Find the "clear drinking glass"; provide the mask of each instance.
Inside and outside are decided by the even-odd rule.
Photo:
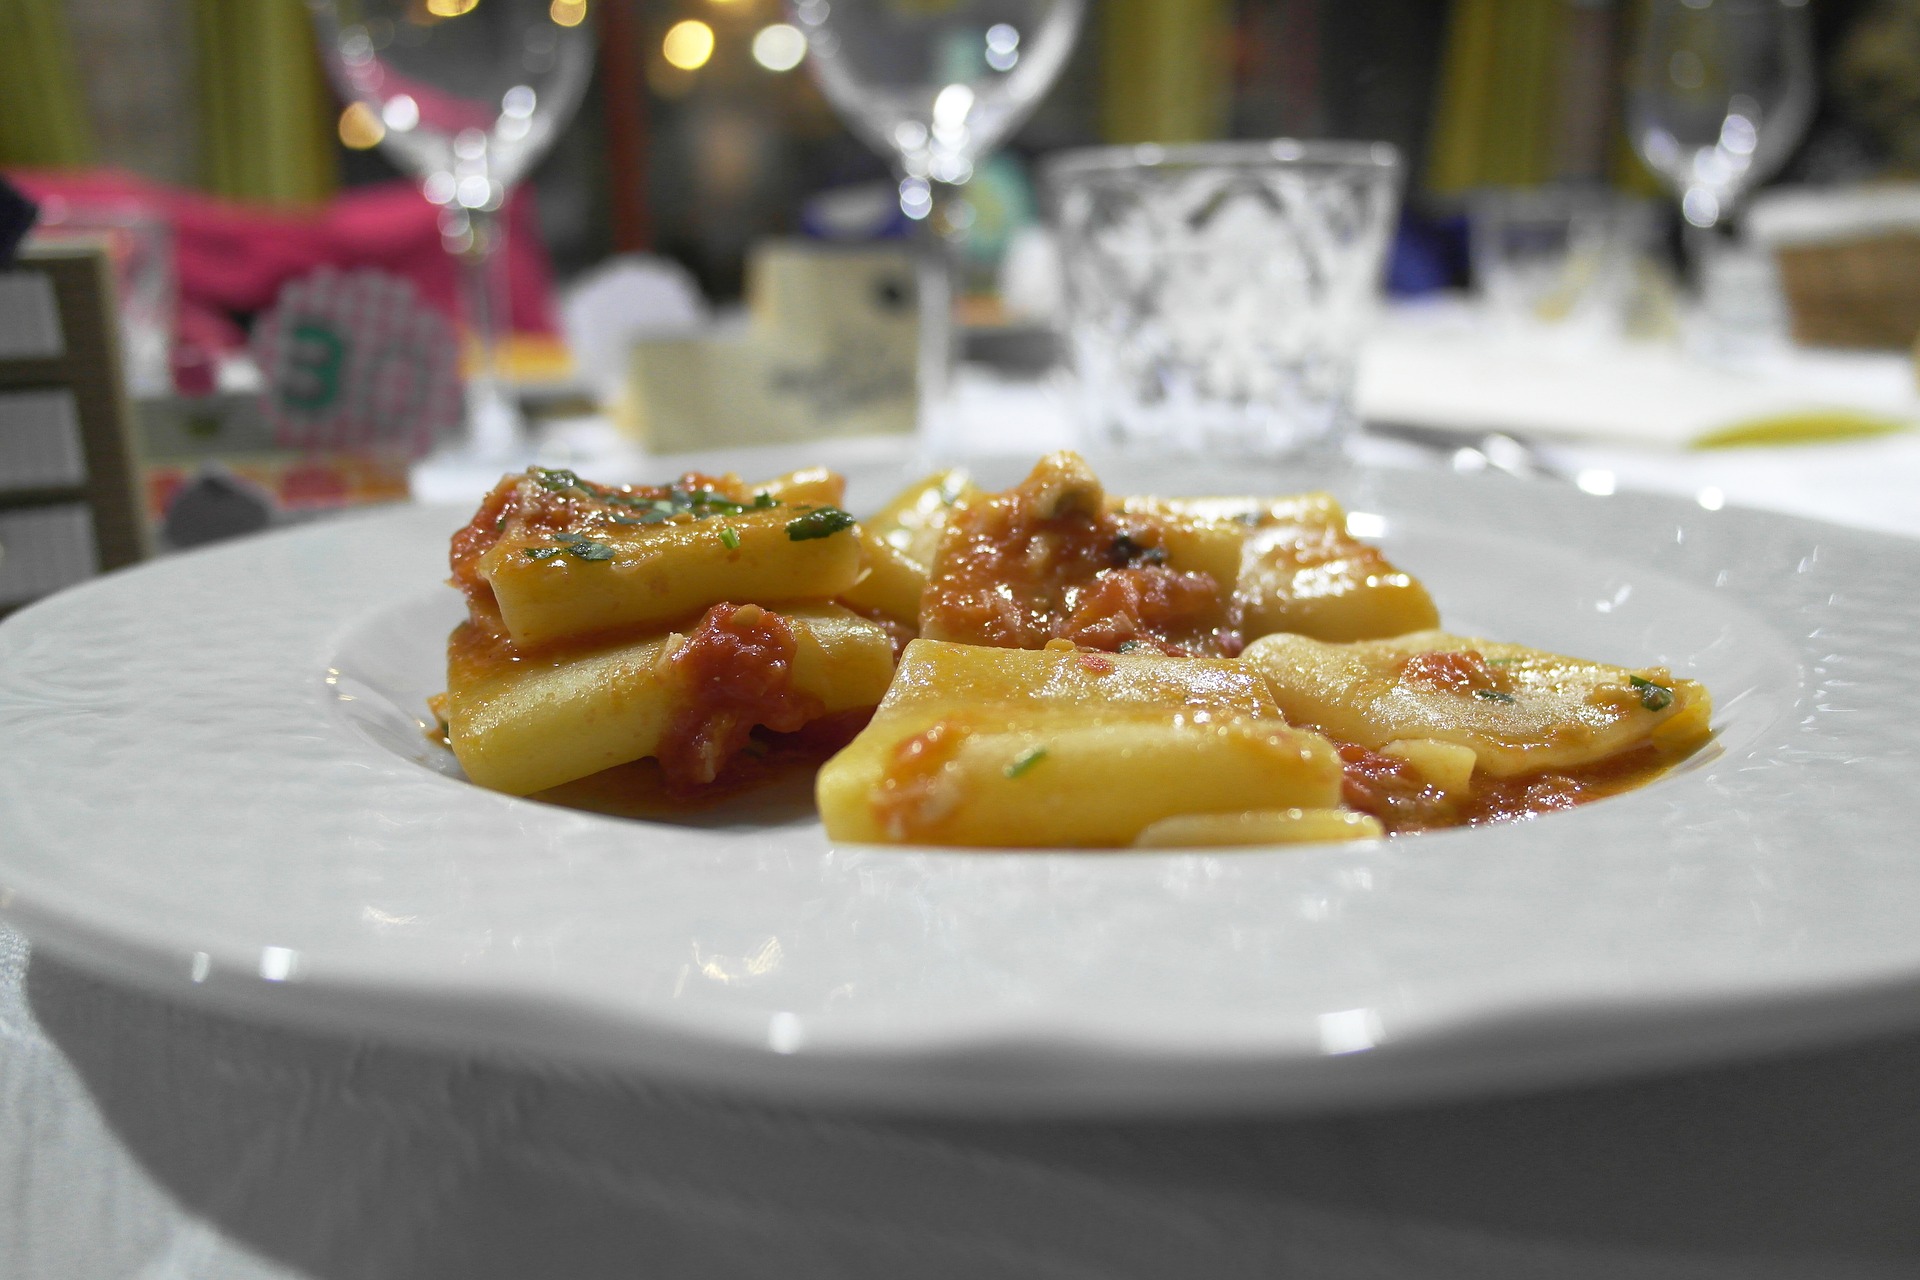
[[[1627,112],[1631,137],[1644,162],[1676,192],[1687,224],[1704,229],[1719,225],[1755,186],[1778,169],[1807,128],[1815,104],[1815,73],[1807,0],[1646,0],[1641,12],[1636,53],[1629,76]]]
[[[592,70],[593,44],[585,0],[308,0],[331,76],[344,99],[361,105],[379,124],[382,151],[421,182],[426,199],[440,207],[443,246],[461,262],[463,304],[477,359],[467,382],[467,449],[481,458],[510,458],[522,445],[521,415],[501,386],[498,359],[499,336],[508,316],[502,209],[510,189],[527,174],[580,103]]]
[[[826,97],[854,132],[894,162],[902,211],[919,226],[919,402],[923,443],[939,453],[949,444],[941,417],[954,359],[952,265],[972,219],[961,190],[981,158],[1003,142],[1030,114],[1064,67],[1082,23],[1083,0],[788,0],[792,20],[807,37],[810,68]]]
[[[1580,340],[1620,337],[1624,329],[1643,254],[1653,235],[1652,204],[1603,189],[1577,186],[1551,186],[1525,189],[1491,189],[1474,194],[1469,206],[1469,251],[1474,282],[1491,318],[1503,329]]]
[[[172,364],[177,294],[173,231],[167,221],[135,206],[86,206],[57,196],[42,203],[40,217],[33,230],[32,241],[40,245],[76,241],[103,243],[116,285],[126,386],[137,397],[163,396],[175,389]]]
[[[1046,170],[1065,266],[1067,335],[1078,379],[1083,432],[1089,445],[1262,458],[1336,453],[1351,422],[1351,392],[1359,342],[1376,302],[1382,264],[1397,210],[1400,166],[1395,148],[1381,143],[1306,143],[1284,141],[1097,149],[1057,156]]]

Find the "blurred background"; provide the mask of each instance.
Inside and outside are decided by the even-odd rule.
[[[859,138],[818,86],[804,25],[829,7],[806,0],[553,0],[538,11],[549,45],[591,61],[583,97],[555,115],[548,88],[494,91],[494,146],[554,125],[524,180],[485,181],[470,201],[455,172],[409,171],[395,132],[425,126],[412,99],[347,101],[341,91],[382,42],[380,22],[329,29],[314,16],[361,0],[0,0],[0,171],[39,207],[32,245],[104,241],[112,270],[131,443],[119,469],[134,477],[158,546],[178,546],[320,508],[422,492],[414,460],[454,428],[425,410],[458,396],[458,355],[446,390],[430,377],[404,401],[433,431],[348,416],[302,434],[273,399],[283,323],[300,308],[401,316],[422,353],[470,328],[475,246],[502,242],[500,378],[535,423],[602,414],[645,450],[670,452],[700,438],[702,416],[769,424],[763,438],[798,439],[774,400],[813,396],[815,426],[838,404],[862,430],[911,430],[913,357],[875,335],[911,310],[911,208],[898,164]],[[1047,237],[1043,157],[1078,147],[1279,138],[1387,141],[1404,157],[1404,196],[1384,270],[1391,306],[1359,361],[1357,401],[1370,432],[1453,464],[1575,476],[1583,464],[1544,447],[1847,438],[1903,431],[1916,420],[1911,356],[1920,310],[1920,0],[1092,0],[1061,71],[1009,142],[975,157],[956,279],[963,355],[1005,377],[1044,380],[1058,364],[1061,268]],[[490,0],[392,0],[400,27],[472,22]],[[1728,42],[1744,6],[1791,25],[1760,53]],[[752,313],[758,347],[657,344],[653,363],[624,343],[744,330]],[[810,332],[848,281],[857,282],[869,326]],[[906,386],[852,376],[823,341],[876,367],[902,362]],[[878,247],[881,255],[817,270],[811,246]],[[936,23],[948,0],[891,0],[881,9]],[[712,399],[745,370],[769,389],[755,401]],[[1047,408],[1032,397],[973,417],[1023,423]],[[1683,474],[1624,454],[1607,465],[1623,477]],[[0,382],[36,386],[56,372],[0,364]],[[179,494],[197,488],[204,520],[176,519]],[[1019,55],[987,28],[987,62]]]
[[[1466,284],[1463,197],[1477,188],[1587,179],[1650,195],[1660,190],[1627,141],[1620,87],[1630,0],[1099,0],[1060,82],[986,176],[996,215],[1012,225],[1035,217],[1028,161],[1050,150],[1093,143],[1271,137],[1388,139],[1410,159],[1409,220],[1396,286]],[[787,21],[777,0],[584,0],[576,6],[599,33],[598,68],[584,105],[531,179],[540,240],[561,283],[617,251],[652,250],[682,262],[712,299],[738,296],[747,249],[758,238],[802,229],[811,197],[887,178],[886,162],[850,135],[798,64],[800,51],[767,31]],[[403,178],[376,145],[380,125],[342,107],[328,86],[302,0],[7,0],[9,38],[0,49],[0,167],[44,175],[101,174],[285,210],[309,210]],[[1812,0],[1822,90],[1816,119],[1777,180],[1830,182],[1915,171],[1920,153],[1920,4],[1910,0]]]

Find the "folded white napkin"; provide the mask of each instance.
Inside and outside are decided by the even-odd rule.
[[[1744,233],[1755,243],[1771,246],[1839,243],[1894,234],[1920,234],[1920,183],[1883,183],[1857,187],[1778,187],[1758,195],[1744,217]]]
[[[686,335],[700,330],[710,319],[708,308],[690,272],[672,260],[651,255],[635,254],[612,258],[584,275],[570,287],[561,303],[561,319],[567,342],[586,381],[611,399],[625,382],[628,351],[637,339]]]
[[[1900,354],[1806,350],[1782,346],[1733,362],[1702,359],[1675,346],[1599,339],[1578,342],[1549,330],[1508,332],[1483,324],[1459,307],[1390,308],[1361,354],[1356,395],[1358,412],[1365,420],[1454,431],[1497,432],[1551,439],[1678,448],[1747,423],[1793,414],[1845,412],[1903,421],[1920,420],[1912,363]]]

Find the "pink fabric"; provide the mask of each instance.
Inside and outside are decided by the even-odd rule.
[[[322,266],[376,268],[409,279],[426,302],[458,321],[457,266],[441,247],[437,211],[406,179],[346,190],[323,209],[294,211],[244,204],[152,183],[125,173],[18,171],[7,174],[30,197],[46,206],[63,200],[77,212],[133,209],[160,217],[174,229],[179,289],[181,346],[220,349],[239,345],[243,339],[233,317],[254,314],[270,305],[285,282]],[[510,200],[507,212],[511,318],[515,331],[548,334],[556,332],[551,266],[539,237],[534,204],[524,189]]]

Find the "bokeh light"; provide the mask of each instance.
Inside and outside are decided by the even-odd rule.
[[[368,150],[378,145],[385,136],[386,128],[377,115],[364,103],[356,101],[350,104],[341,112],[338,122],[338,135],[342,144],[351,150]]]
[[[776,23],[763,28],[755,35],[751,47],[752,56],[762,67],[775,72],[787,72],[799,65],[806,53],[806,38],[797,28],[785,23]]]
[[[578,26],[585,19],[587,11],[587,0],[552,0],[549,11],[552,22],[564,27]]]
[[[706,65],[714,52],[715,36],[712,28],[704,22],[692,18],[675,23],[666,33],[662,45],[662,56],[672,66],[685,71],[694,71]]]
[[[381,118],[386,128],[396,132],[408,132],[419,124],[420,114],[417,102],[410,94],[401,93],[388,100],[382,107]]]

